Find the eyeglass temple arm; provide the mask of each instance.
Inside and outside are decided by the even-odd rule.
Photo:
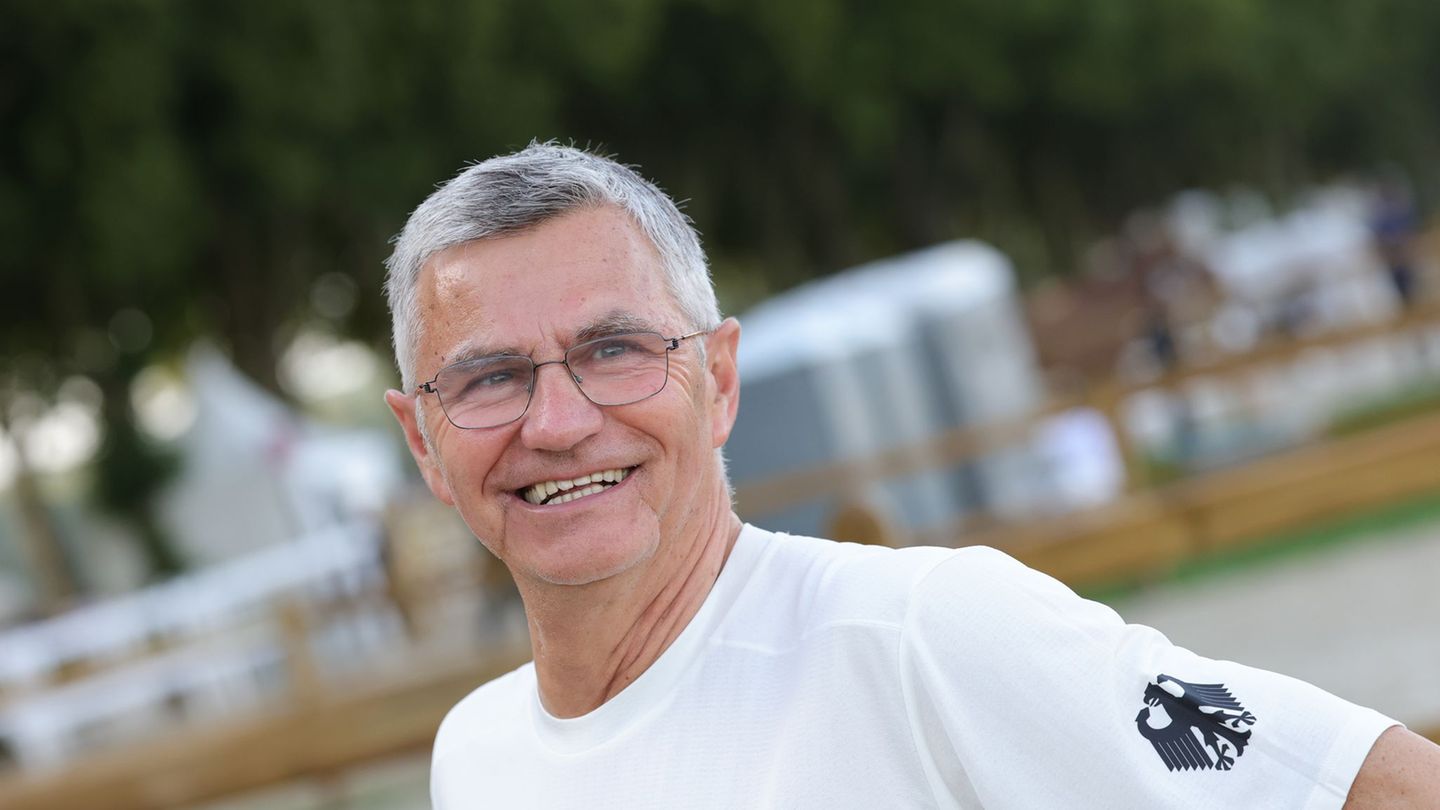
[[[697,336],[710,333],[714,329],[702,329],[683,335],[666,339],[670,342],[667,350],[674,350],[678,348],[680,341]]]

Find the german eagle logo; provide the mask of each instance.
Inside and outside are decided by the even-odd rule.
[[[1196,769],[1230,770],[1247,745],[1252,733],[1247,727],[1255,724],[1257,718],[1237,701],[1223,684],[1192,684],[1162,673],[1146,687],[1143,698],[1147,706],[1134,718],[1140,734],[1148,740],[1170,771]]]

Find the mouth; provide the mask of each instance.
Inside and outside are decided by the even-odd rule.
[[[558,505],[598,494],[624,481],[636,467],[608,469],[587,474],[572,479],[544,481],[516,490],[516,495],[533,505]]]

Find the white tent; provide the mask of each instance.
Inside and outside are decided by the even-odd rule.
[[[162,498],[162,518],[188,561],[198,564],[226,559],[294,538],[355,516],[378,514],[390,492],[403,482],[403,468],[392,437],[376,430],[332,428],[305,418],[238,372],[218,350],[201,345],[190,353],[184,370],[197,404],[194,426],[179,441],[182,463],[181,477]]]

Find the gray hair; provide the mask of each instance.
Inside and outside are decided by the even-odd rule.
[[[420,337],[418,282],[423,266],[435,254],[466,242],[520,232],[578,208],[611,205],[626,211],[656,248],[664,269],[667,288],[691,329],[712,328],[720,323],[720,313],[698,232],[672,199],[633,169],[603,156],[551,142],[533,143],[523,150],[469,166],[441,186],[416,208],[394,241],[395,249],[385,264],[389,272],[385,286],[392,318],[394,347],[403,390],[410,391],[416,385],[414,352]]]

